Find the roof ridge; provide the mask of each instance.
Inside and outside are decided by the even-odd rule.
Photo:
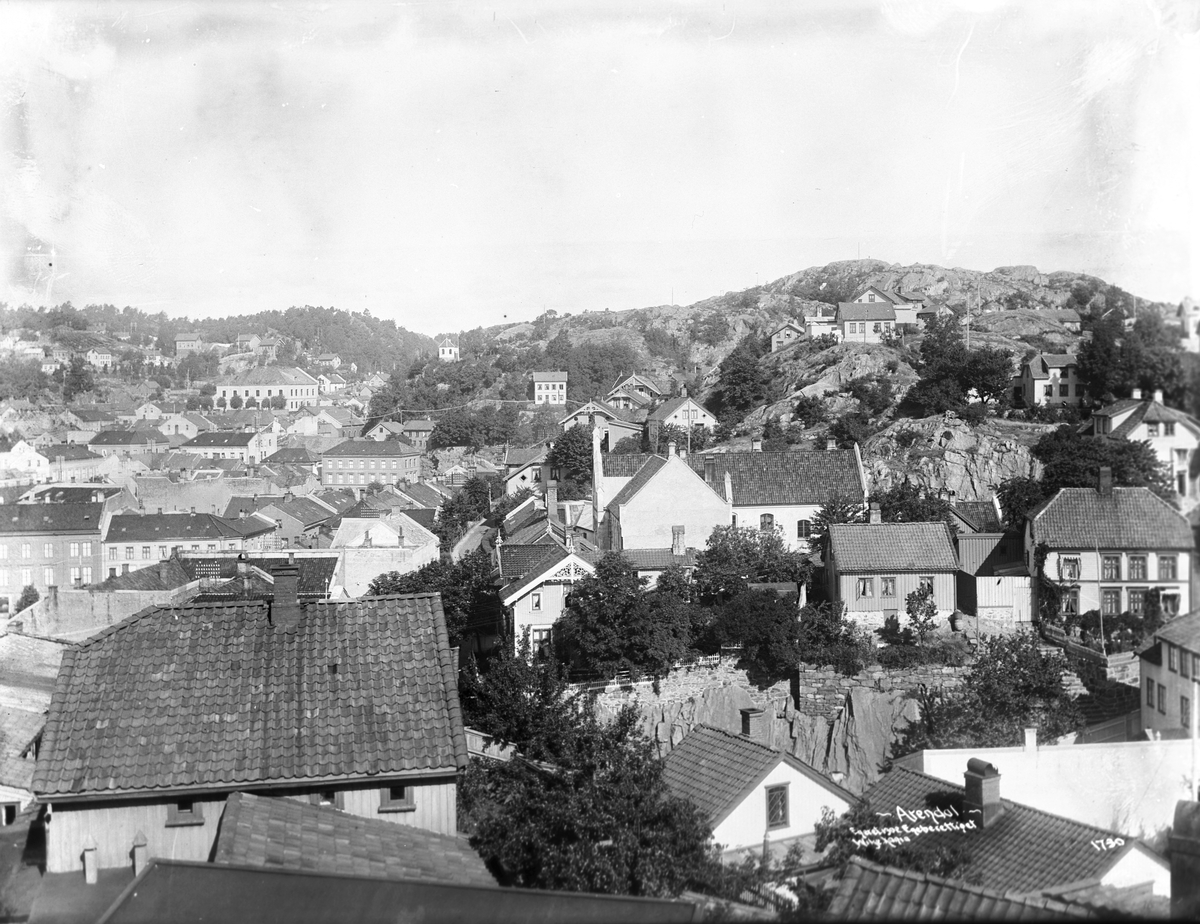
[[[729,731],[723,728],[705,723],[701,723],[693,727],[693,729],[707,729],[718,733],[734,741],[744,744],[748,744],[766,752],[778,755],[782,757],[787,756],[787,752],[782,749],[772,747],[742,734]]]

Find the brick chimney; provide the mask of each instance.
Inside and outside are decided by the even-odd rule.
[[[652,418],[647,421],[647,431],[649,446],[649,451],[657,454],[660,429],[660,421]]]
[[[1038,730],[1037,726],[1028,726],[1024,728],[1024,750],[1027,752],[1033,752],[1037,750],[1038,746]]]
[[[705,455],[703,469],[705,482],[711,486],[715,484],[716,478],[716,463],[714,455]]]
[[[1103,466],[1099,469],[1097,491],[1102,496],[1108,497],[1112,495],[1113,487],[1112,467]]]
[[[1171,897],[1170,918],[1195,920],[1200,915],[1200,803],[1188,800],[1181,800],[1176,803],[1173,826],[1169,840],[1169,848],[1171,875]]]
[[[993,765],[977,758],[973,758],[968,761],[968,768],[964,775],[965,783],[965,790],[963,802],[964,813],[967,821],[973,821],[980,828],[987,828],[1002,814],[1003,808],[1000,797],[1000,774]]]
[[[675,441],[670,441],[668,444],[668,457],[675,457],[677,450],[677,445]]]
[[[757,437],[752,439],[751,444],[751,452],[762,452],[762,439]]]
[[[686,554],[685,535],[685,525],[672,525],[672,543],[671,550],[673,556],[680,557]]]
[[[273,625],[290,630],[298,626],[302,616],[302,609],[298,599],[298,580],[299,568],[289,561],[289,564],[277,567],[273,570],[274,584],[274,599],[270,608],[270,619]]]
[[[835,451],[837,448],[837,443],[835,439],[831,438],[826,438],[826,451]]]
[[[762,744],[766,744],[766,727],[765,712],[763,708],[755,706],[740,709],[741,717],[741,732],[743,736]]]
[[[547,483],[545,494],[545,499],[548,519],[550,523],[558,522],[559,518],[558,507],[558,487],[557,480],[552,478]]]
[[[881,512],[881,508],[879,502],[871,502],[869,510],[869,523],[873,525],[878,525],[882,523]]]

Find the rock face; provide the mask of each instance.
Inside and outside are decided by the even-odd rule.
[[[989,419],[974,428],[951,413],[943,416],[895,422],[862,445],[862,454],[872,491],[886,490],[906,480],[932,493],[939,494],[952,491],[957,500],[990,500],[995,486],[1012,477],[1040,477],[1042,465],[1031,456],[1030,449],[1043,434],[1054,430],[1053,425],[1035,424]]]

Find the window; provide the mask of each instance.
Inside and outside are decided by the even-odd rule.
[[[115,546],[109,546],[109,560],[117,560],[119,557],[119,549]]]
[[[1190,728],[1191,723],[1190,706],[1189,697],[1180,695],[1180,714],[1181,726],[1184,728]]]
[[[54,557],[54,548],[52,542],[45,542],[43,545],[43,558],[49,559]]]
[[[1167,594],[1165,593],[1160,595],[1160,603],[1164,616],[1173,616],[1178,615],[1180,607],[1180,594]]]
[[[79,553],[79,542],[71,542],[69,545],[69,555],[73,558],[78,557]]]
[[[6,544],[0,544],[0,560],[8,560],[8,548]]]
[[[1150,437],[1159,437],[1159,426],[1157,422],[1147,422],[1147,435]]]
[[[337,790],[324,790],[309,794],[309,804],[314,805],[342,809],[344,805],[343,793]]]
[[[1079,588],[1068,588],[1063,591],[1061,602],[1061,611],[1063,615],[1078,615],[1079,611]]]
[[[1155,683],[1153,679],[1147,677],[1146,684],[1146,705],[1153,708],[1155,704],[1155,697],[1154,692]]]
[[[125,560],[134,560],[134,546],[125,546]]]
[[[72,586],[79,586],[81,579],[81,570],[77,567],[71,567],[70,572],[71,582]]]
[[[1177,558],[1173,555],[1160,555],[1158,558],[1158,579],[1161,581],[1166,580],[1173,581],[1177,579]]]
[[[765,513],[760,516],[760,531],[769,531],[774,529],[774,519],[773,514]]]
[[[43,569],[43,583],[48,587],[55,585],[55,574],[53,568],[48,567]]]
[[[160,545],[158,548],[158,555],[160,560],[164,560],[168,558],[168,547],[164,545]]]
[[[1101,572],[1102,580],[1111,581],[1117,581],[1121,579],[1121,560],[1120,555],[1102,555]]]
[[[542,611],[542,592],[538,591],[531,592],[531,610],[537,612]]]
[[[731,525],[736,528],[738,525],[737,514],[731,514]]]
[[[1044,393],[1045,397],[1053,397],[1053,385],[1046,385],[1044,388]]]
[[[1187,651],[1181,650],[1180,655],[1179,674],[1184,678],[1188,678],[1191,660],[1191,656]]]
[[[402,812],[415,810],[412,787],[404,785],[392,785],[381,788],[380,812]]]
[[[1169,643],[1167,644],[1168,654],[1168,667],[1171,672],[1178,672],[1178,659],[1179,649],[1174,645]]]
[[[896,578],[892,576],[881,577],[881,596],[886,597],[894,597],[896,592],[895,588]]]
[[[168,807],[168,819],[166,825],[169,827],[195,825],[202,825],[204,821],[201,806],[193,800],[188,799],[171,803]]]
[[[23,587],[32,584],[32,569],[21,569],[21,583]]]
[[[1165,686],[1161,684],[1157,684],[1157,708],[1160,713],[1166,715],[1166,691]]]
[[[789,824],[788,797],[788,787],[784,785],[770,787],[766,790],[767,812],[767,827],[771,829],[786,828]]]
[[[86,585],[92,583],[92,569],[89,565],[82,568],[82,583]]]
[[[1074,581],[1079,579],[1080,573],[1080,561],[1079,557],[1060,557],[1059,561],[1060,575],[1063,580]]]
[[[1130,589],[1128,592],[1128,611],[1135,615],[1142,615],[1144,609],[1145,589]]]
[[[1121,611],[1120,607],[1121,595],[1120,589],[1112,588],[1106,588],[1101,590],[1101,611],[1102,615],[1109,616],[1119,615]]]
[[[1059,397],[1069,397],[1069,385],[1065,384],[1060,384],[1059,389]]]
[[[808,539],[811,535],[811,521],[806,519],[797,521],[797,539]]]
[[[9,584],[9,572],[5,569],[0,569],[0,587],[7,587]]]
[[[32,556],[32,547],[30,543],[22,543],[22,559],[30,559]]]
[[[141,547],[141,556],[142,560],[151,560],[151,546],[147,545]]]
[[[932,575],[923,575],[919,577],[918,584],[918,590],[925,590],[932,594],[934,587],[934,579]]]
[[[881,332],[881,327],[880,322],[873,322],[873,333],[877,334]]]
[[[1175,423],[1171,422],[1167,422],[1163,424],[1163,435],[1167,437],[1173,437],[1175,434]]]
[[[857,581],[857,598],[874,598],[874,578],[859,578]]]
[[[1145,555],[1129,555],[1129,574],[1128,579],[1132,581],[1143,580],[1147,580],[1147,559]]]
[[[217,550],[217,544],[213,543],[207,543],[207,550],[211,552]]]

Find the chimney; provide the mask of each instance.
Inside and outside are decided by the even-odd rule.
[[[286,630],[292,630],[298,626],[302,616],[302,609],[298,599],[298,568],[294,563],[274,568],[274,599],[270,608],[270,618],[272,623]]]
[[[1142,400],[1142,389],[1134,387],[1131,391],[1131,398],[1134,400]]]
[[[1037,738],[1037,726],[1028,726],[1024,728],[1024,750],[1027,752],[1036,752],[1038,747]]]
[[[1175,919],[1196,919],[1200,914],[1200,803],[1188,800],[1181,800],[1176,803],[1173,824],[1169,841],[1169,851],[1171,871],[1171,899],[1170,918]]]
[[[714,455],[705,455],[704,460],[704,479],[707,484],[714,485],[716,480],[716,464]]]
[[[676,455],[677,445],[675,441],[670,441],[668,444],[668,457],[673,457]]]
[[[685,398],[687,397],[687,390],[686,386],[680,386],[679,392],[679,396]]]
[[[766,725],[764,708],[755,706],[740,709],[741,717],[741,732],[743,736],[765,745],[765,737]]]
[[[1153,393],[1153,401],[1159,404],[1163,404],[1163,389],[1156,389]]]
[[[751,452],[762,452],[762,439],[757,437],[752,439],[751,444]]]
[[[879,502],[871,502],[869,512],[869,523],[872,525],[879,525],[882,523],[881,512],[881,508]]]
[[[967,821],[974,821],[979,828],[986,828],[999,817],[1003,810],[1000,798],[1000,774],[993,765],[977,758],[973,758],[968,761],[968,768],[964,775],[965,783],[965,790],[963,802],[964,813]]]
[[[190,515],[194,516],[196,512],[196,508],[194,506],[190,507]]]
[[[647,421],[647,428],[649,447],[650,453],[657,453],[660,428],[660,421],[652,418]]]
[[[558,487],[556,479],[551,478],[547,483],[545,497],[548,521],[552,523],[558,522]]]
[[[89,836],[85,842],[83,848],[83,864],[85,876],[85,882],[89,885],[96,885],[98,876],[97,859],[98,846],[93,836]]]
[[[673,556],[681,557],[686,554],[685,537],[685,525],[674,525],[672,528],[672,545],[671,550]]]
[[[1108,497],[1112,495],[1113,485],[1112,471],[1111,467],[1103,466],[1099,468],[1097,492],[1102,496]]]
[[[835,451],[837,448],[837,443],[835,439],[831,438],[826,438],[826,451]]]
[[[134,871],[135,877],[141,874],[146,867],[148,859],[148,843],[146,837],[140,829],[136,833],[133,843],[132,854]]]

